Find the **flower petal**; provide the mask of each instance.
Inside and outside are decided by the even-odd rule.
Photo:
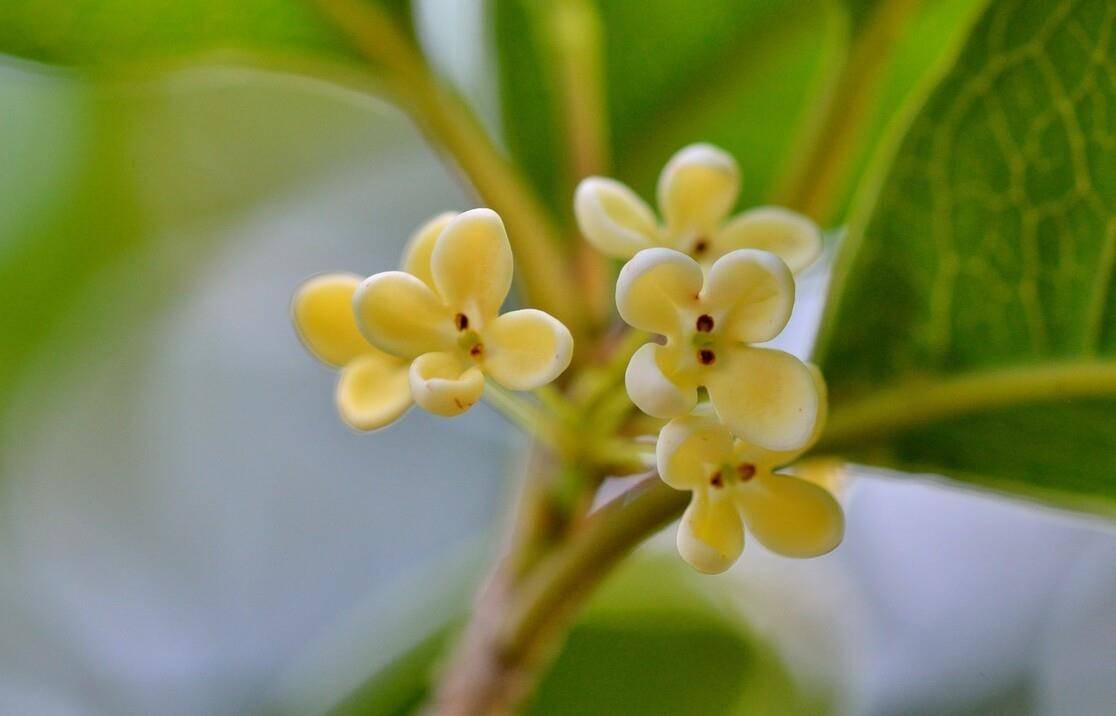
[[[501,385],[512,390],[530,390],[551,382],[567,368],[572,357],[573,339],[565,325],[545,312],[534,309],[523,309],[502,314],[486,327],[483,335],[484,353],[483,367],[485,372]]]
[[[730,431],[744,441],[770,451],[785,451],[801,448],[812,436],[819,412],[820,398],[810,370],[796,357],[778,350],[740,346],[728,352],[727,359],[705,373],[705,382],[714,410]]]
[[[484,388],[484,377],[480,369],[475,366],[468,366],[454,354],[446,352],[432,352],[420,356],[411,363],[409,374],[410,388],[416,403],[431,413],[448,417],[457,415],[466,411],[480,399]]]
[[[339,411],[344,421],[355,429],[364,431],[378,429],[393,422],[404,414],[412,404],[408,375],[408,366],[406,361],[369,347],[369,352],[356,358],[343,368],[336,390],[336,399]]]
[[[434,246],[431,259],[431,265],[435,286],[445,302],[457,311],[464,312],[475,326],[497,314],[511,287],[513,267],[513,256],[503,222],[493,210],[481,208],[464,212],[449,222]]]
[[[431,258],[435,244],[444,229],[457,214],[453,212],[445,212],[431,219],[421,226],[411,237],[404,251],[402,266],[403,270],[419,278],[430,287],[435,287],[431,267]]]
[[[696,305],[703,281],[702,268],[689,256],[671,249],[653,248],[641,251],[622,268],[617,282],[616,303],[620,317],[633,327],[651,332],[670,335],[680,331],[680,311],[687,307]]]
[[[770,340],[777,336],[788,322],[794,305],[795,287],[793,276],[784,262],[772,253],[753,249],[742,249],[725,254],[710,267],[702,297],[703,303],[721,314],[722,333],[735,341],[754,343]]]
[[[660,175],[657,190],[659,207],[670,235],[677,237],[689,233],[711,236],[729,214],[739,194],[740,180],[738,166],[732,157],[718,148],[708,144],[694,144],[681,149],[668,162]]]
[[[804,363],[809,371],[818,397],[818,408],[813,431],[804,445],[790,450],[767,450],[753,445],[741,440],[737,440],[734,449],[738,461],[752,463],[761,469],[773,470],[787,465],[793,462],[817,442],[824,430],[828,411],[827,387],[820,369],[812,363]]]
[[[659,232],[655,215],[649,206],[626,185],[611,179],[599,177],[589,177],[580,182],[574,195],[574,212],[579,227],[585,238],[603,254],[620,259],[629,259],[639,251],[656,245]]]
[[[676,539],[677,547],[682,558],[699,571],[711,574],[723,572],[733,565],[743,550],[744,534],[740,516],[732,499],[725,491],[715,493],[709,490],[696,490],[691,501],[680,522]]]
[[[834,549],[842,540],[844,529],[844,518],[842,509],[834,497],[823,487],[789,475],[760,472],[755,478],[735,491],[737,505],[748,529],[757,540],[770,550],[783,556],[804,558],[822,555]]]
[[[357,275],[343,273],[335,273],[314,277],[302,284],[296,293],[292,302],[292,318],[300,338],[309,351],[322,361],[335,367],[340,367],[371,348],[358,329],[353,309],[353,296],[361,280]]]
[[[648,342],[634,353],[627,367],[625,375],[625,386],[630,399],[643,412],[654,417],[669,419],[688,413],[697,403],[697,386],[688,380],[682,380],[675,374],[673,367],[676,360],[670,347]]]
[[[677,489],[691,489],[708,487],[710,478],[723,465],[730,462],[733,457],[733,443],[731,435],[709,410],[704,410],[700,407],[692,413],[672,420],[660,431],[656,446],[657,467],[661,478],[665,483]]]
[[[403,357],[413,357],[427,352],[447,349],[455,344],[456,334],[451,311],[440,300],[433,290],[417,277],[403,271],[391,271],[372,275],[361,284],[354,297],[357,320],[363,334],[370,343],[391,354]]]
[[[798,272],[813,262],[821,252],[822,243],[821,232],[811,220],[802,215],[780,207],[766,206],[752,209],[738,215],[725,224],[715,235],[713,242],[714,250],[720,253],[746,248],[757,249],[771,252],[779,256],[793,272]]]

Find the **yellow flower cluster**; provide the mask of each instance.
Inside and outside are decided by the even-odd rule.
[[[693,492],[676,539],[681,555],[700,571],[721,572],[733,564],[743,549],[745,524],[754,537],[776,553],[799,557],[821,555],[837,546],[843,534],[843,511],[829,492],[817,483],[775,471],[798,458],[819,436],[826,410],[825,386],[819,371],[786,352],[755,345],[775,338],[789,321],[795,294],[794,272],[811,263],[821,250],[820,233],[810,220],[779,207],[762,207],[728,218],[739,191],[739,171],[732,157],[710,145],[698,144],[682,149],[665,165],[657,189],[662,222],[632,190],[613,180],[594,176],[583,181],[575,193],[575,215],[586,238],[606,255],[627,260],[617,281],[616,305],[621,318],[636,329],[662,335],[662,343],[646,343],[633,354],[625,374],[625,388],[633,403],[646,414],[669,421],[659,434],[655,456],[660,477],[672,487]],[[349,274],[328,274],[308,280],[295,295],[292,314],[301,339],[316,357],[340,371],[335,398],[343,420],[359,430],[374,430],[394,422],[414,403],[435,414],[451,417],[467,410],[482,397],[487,379],[511,390],[532,390],[555,380],[570,364],[574,341],[564,324],[535,308],[499,313],[512,284],[513,256],[501,218],[492,210],[477,209],[435,217],[416,232],[406,249],[401,270],[379,273],[365,279]]]
[[[819,371],[786,352],[752,345],[776,338],[791,317],[795,287],[792,272],[808,265],[820,253],[820,233],[810,220],[784,209],[764,206],[727,219],[739,193],[739,170],[731,156],[708,144],[684,147],[666,164],[657,186],[663,223],[632,190],[613,180],[594,176],[583,181],[575,194],[575,213],[584,236],[606,255],[627,259],[617,282],[616,304],[621,317],[635,328],[664,336],[663,343],[647,343],[635,352],[626,371],[626,388],[634,404],[649,415],[669,420],[657,439],[656,461],[661,478],[674,488],[692,491],[692,500],[679,526],[678,551],[693,567],[712,574],[733,565],[743,549],[745,523],[754,537],[774,552],[795,557],[817,556],[833,549],[843,537],[843,512],[831,494],[816,483],[774,471],[794,461],[819,435],[826,411],[825,386]],[[705,389],[709,402],[699,402],[699,387]]]
[[[499,310],[511,287],[514,258],[500,217],[489,209],[476,209],[456,215],[443,213],[420,228],[409,242],[403,260],[403,270],[378,273],[362,281],[352,274],[328,274],[311,279],[298,290],[293,303],[294,322],[304,343],[320,360],[340,370],[336,399],[342,418],[353,427],[365,431],[384,427],[402,416],[413,402],[437,415],[452,416],[466,411],[482,397],[486,377],[511,390],[529,390],[551,382],[569,366],[574,341],[564,324],[540,310],[526,309],[499,314]]]

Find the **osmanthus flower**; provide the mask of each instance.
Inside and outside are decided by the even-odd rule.
[[[487,377],[510,390],[530,390],[551,382],[569,366],[573,344],[571,334],[561,322],[539,309],[521,309],[499,315],[501,305],[510,291],[513,269],[512,251],[501,218],[489,209],[476,209],[450,217],[440,217],[419,232],[409,245],[403,271],[389,271],[371,276],[361,283],[353,297],[357,325],[370,344],[407,365],[409,392],[415,403],[433,413],[449,417],[464,412],[481,398]]]
[[[792,451],[770,451],[734,437],[705,404],[688,415],[671,420],[660,432],[655,455],[660,476],[671,488],[692,491],[692,499],[679,524],[676,543],[681,556],[699,571],[718,574],[732,565],[743,551],[746,528],[761,544],[779,555],[801,558],[818,556],[833,550],[843,538],[844,520],[842,508],[830,492],[817,483],[775,470],[794,461],[807,447]]]
[[[665,336],[665,344],[646,343],[630,359],[625,378],[627,392],[636,406],[649,415],[667,420],[689,413],[699,401],[698,388],[704,386],[716,414],[736,436],[769,450],[792,450],[804,445],[816,426],[821,400],[817,385],[805,363],[783,351],[749,345],[770,340],[780,333],[790,317],[794,301],[794,279],[784,261],[766,251],[743,249],[730,252],[713,263],[706,272],[689,256],[668,248],[643,249],[621,269],[615,297],[620,316],[634,328]]]
[[[762,249],[778,254],[795,273],[810,264],[821,251],[821,235],[815,224],[805,217],[783,208],[770,206],[758,207],[728,218],[739,194],[740,172],[734,159],[722,150],[708,144],[693,144],[678,151],[666,164],[660,175],[657,188],[658,202],[663,221],[659,222],[651,208],[633,191],[624,184],[609,178],[591,177],[582,181],[576,190],[574,205],[577,221],[583,234],[602,253],[620,259],[629,259],[641,250],[653,247],[671,248],[687,254],[707,266],[728,252],[744,248]]]
[[[358,330],[353,309],[353,298],[362,278],[353,274],[336,273],[318,276],[304,283],[295,296],[292,307],[293,318],[300,337],[310,352],[327,365],[341,370],[334,397],[342,419],[354,429],[370,430],[385,426],[403,415],[412,404],[406,361],[383,352],[367,342]]]

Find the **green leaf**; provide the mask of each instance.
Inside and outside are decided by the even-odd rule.
[[[724,146],[740,160],[745,177],[742,204],[756,204],[773,184],[782,161],[809,118],[811,94],[838,63],[843,47],[843,18],[832,3],[794,2],[719,0],[680,3],[669,0],[624,0],[586,4],[598,13],[602,31],[604,86],[607,107],[606,128],[616,174],[646,196],[651,194],[659,170],[672,153],[690,141],[709,140]],[[550,4],[524,0],[492,0],[505,139],[511,151],[559,217],[568,217],[573,183],[567,129],[564,125],[552,52],[555,16]]]
[[[717,581],[695,575],[672,554],[655,557],[637,557],[625,563],[596,594],[572,630],[560,656],[525,711],[532,716],[635,713],[648,716],[703,716],[707,714],[825,714],[825,698],[819,694],[805,694],[796,686],[770,647],[752,635],[722,603]],[[445,643],[448,630],[417,646],[367,682],[334,711],[335,716],[383,716],[412,713],[425,696],[429,674]]]
[[[902,121],[906,107],[920,104],[936,79],[968,35],[986,0],[890,0],[890,4],[872,0],[844,0],[850,14],[849,43],[867,43],[867,76],[857,80],[869,83],[867,88],[854,86],[856,91],[866,91],[868,99],[862,116],[854,113],[850,134],[842,139],[847,146],[833,146],[828,136],[822,138],[821,150],[827,154],[838,153],[842,160],[837,175],[826,180],[834,182],[832,204],[826,214],[814,217],[828,226],[843,225],[855,191],[894,124]],[[817,167],[795,166],[805,174],[809,183],[817,183]],[[833,99],[838,114],[850,112],[844,96]]]
[[[100,67],[219,54],[230,57],[260,56],[269,60],[286,60],[295,56],[347,62],[355,58],[345,40],[309,0],[61,0],[6,0],[0,6],[0,52],[52,64]],[[380,0],[386,9],[411,29],[409,0]]]
[[[1116,116],[1116,45],[1111,38],[1116,2],[1002,2],[995,2],[982,17],[961,54],[895,148],[893,162],[856,215],[838,262],[816,355],[830,383],[833,414],[823,445],[873,464],[940,473],[968,483],[1076,507],[1112,512],[1116,503],[1116,347],[1116,141],[1111,118]]]

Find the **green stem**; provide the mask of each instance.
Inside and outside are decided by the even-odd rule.
[[[342,32],[354,50],[386,73],[386,81],[424,133],[455,160],[483,201],[499,213],[506,224],[518,266],[518,280],[528,301],[562,320],[578,336],[583,326],[583,317],[575,296],[567,287],[574,284],[570,268],[560,250],[560,235],[515,167],[500,153],[465,103],[434,77],[420,51],[402,31],[393,17],[375,3],[356,0],[312,0]]]
[[[863,144],[865,126],[870,117],[884,70],[888,67],[887,58],[892,54],[900,36],[922,0],[890,0],[877,4],[877,9],[858,33],[822,111],[822,117],[813,136],[806,142],[778,202],[812,217],[821,225],[828,225],[838,209],[837,203],[844,194],[850,171]]]
[[[568,450],[564,427],[559,424],[552,415],[493,382],[488,380],[484,394],[484,400],[513,424],[523,431],[525,435],[534,437],[561,456]]]
[[[860,401],[835,405],[826,428],[814,452],[827,452],[855,446],[864,447],[873,441],[946,418],[1015,405],[1078,397],[1116,396],[1116,361],[1083,361],[1050,365],[1024,366],[974,372],[941,379],[918,381],[876,391]]]
[[[517,592],[517,598],[509,607],[498,642],[501,658],[513,662],[531,653],[537,648],[534,643],[540,635],[556,631],[576,610],[584,599],[614,565],[645,539],[675,519],[689,501],[689,493],[677,491],[665,485],[656,474],[652,474],[589,516],[561,550],[556,552],[538,566]]]
[[[543,22],[551,57],[548,64],[557,96],[566,147],[567,201],[571,202],[574,189],[581,178],[606,172],[609,166],[609,153],[602,50],[603,32],[597,7],[588,0],[557,0],[543,6]],[[587,313],[598,328],[606,323],[612,311],[609,261],[578,236],[575,266],[580,282],[580,293]]]

